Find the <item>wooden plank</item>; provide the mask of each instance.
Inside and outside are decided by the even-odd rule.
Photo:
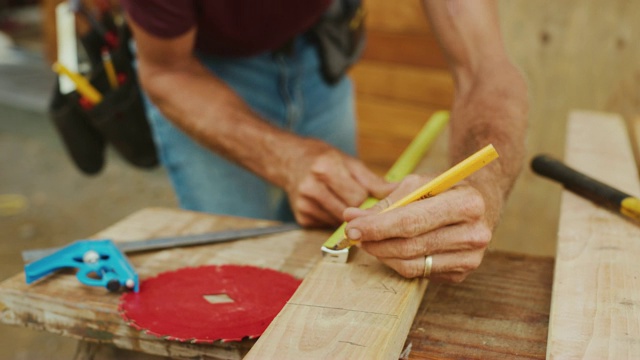
[[[436,68],[420,68],[411,66],[393,65],[386,63],[365,60],[356,65],[350,73],[355,83],[355,88],[357,95],[373,96],[420,105],[449,109],[452,104],[454,93],[454,83],[449,71]]]
[[[428,282],[424,279],[406,280],[366,253],[353,248],[347,265],[322,261],[307,275],[298,290],[250,351],[246,359],[260,359],[271,358],[286,359],[315,358],[397,359],[400,354]],[[416,168],[422,173],[434,169],[442,162],[423,161]],[[393,116],[386,116],[387,133],[397,126]],[[433,146],[438,149],[447,144],[446,137],[441,136]],[[431,150],[424,160],[432,157]],[[389,121],[393,121],[394,126],[389,127]]]
[[[370,30],[367,34],[368,39],[367,44],[363,53],[363,59],[377,61],[421,67],[430,67],[444,69],[449,68],[437,41],[432,35],[426,34],[397,34]]]
[[[384,0],[367,0],[364,4],[366,12],[366,25],[369,30],[373,30],[391,33],[420,34],[430,34],[431,30],[424,11],[421,2],[416,0],[412,1],[404,1],[401,6],[396,2]]]
[[[627,127],[630,133],[630,139],[633,151],[634,158],[639,172],[640,170],[640,117],[636,116],[627,119]]]
[[[572,193],[565,191],[562,195],[562,200],[555,273],[553,288],[548,345],[548,357],[552,359],[580,358],[611,359],[640,358],[640,269],[637,262],[640,257],[640,227],[633,223]],[[569,117],[565,160],[567,164],[592,177],[631,194],[640,194],[640,185],[624,122],[619,116],[592,112],[572,112]]]
[[[410,359],[545,359],[554,258],[548,257],[538,257],[514,253],[488,251],[480,267],[461,284],[430,284],[411,328],[407,342],[411,344]]]
[[[391,166],[433,113],[441,108],[414,105],[370,96],[360,96],[357,103],[358,123],[358,146],[359,156],[363,161],[381,174]]]
[[[253,341],[226,344],[200,345],[171,342],[142,333],[127,325],[121,318],[117,310],[119,295],[107,292],[104,288],[88,287],[80,284],[72,272],[64,272],[44,279],[32,285],[26,285],[23,272],[0,283],[0,319],[3,323],[34,328],[86,340],[97,341],[126,349],[173,357],[195,357],[204,356],[228,359],[240,359],[249,349]],[[300,279],[320,260],[319,248],[330,233],[319,231],[294,231],[255,239],[185,248],[171,249],[128,256],[141,279],[166,271],[191,266],[210,264],[244,264],[269,268],[286,272]],[[219,216],[171,209],[151,208],[137,212],[111,227],[97,234],[92,238],[111,238],[117,241],[197,233],[247,227],[264,226],[273,222],[225,216]]]
[[[310,272],[294,295],[247,355],[246,359],[266,359],[270,358],[287,359],[330,359],[343,358],[366,359],[398,359],[428,281],[424,279],[407,280],[401,277],[374,258],[362,251],[354,251],[348,264],[339,264],[322,261]]]

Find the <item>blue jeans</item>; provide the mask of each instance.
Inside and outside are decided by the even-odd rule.
[[[326,84],[320,74],[320,64],[317,49],[303,36],[296,39],[293,52],[287,55],[268,53],[248,58],[226,58],[207,56],[199,57],[204,65],[239,94],[251,108],[265,120],[277,127],[288,130],[302,136],[318,138],[351,155],[355,155],[355,122],[352,85],[349,79],[345,78],[333,86]],[[285,192],[250,172],[201,146],[176,127],[146,98],[147,113],[161,160],[167,170],[181,207],[186,209],[205,212],[284,221],[294,221]],[[180,91],[180,89],[167,89],[167,91]]]

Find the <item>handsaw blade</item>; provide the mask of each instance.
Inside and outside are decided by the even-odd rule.
[[[197,343],[212,343],[218,341],[239,341],[246,338],[252,339],[261,335],[297,289],[302,281],[289,274],[270,269],[244,265],[206,265],[208,266],[191,267],[165,272],[143,280],[140,285],[140,293],[125,293],[121,296],[118,309],[123,319],[131,326],[147,334],[174,341]],[[212,301],[210,297],[223,297],[224,301]]]
[[[177,236],[138,240],[116,243],[116,246],[124,253],[128,253],[176,247],[190,246],[221,242],[236,240],[301,229],[300,226],[294,223],[286,223],[273,226],[229,230],[199,234],[181,236]],[[57,251],[62,248],[48,248],[23,251],[21,256],[26,264],[40,259]]]

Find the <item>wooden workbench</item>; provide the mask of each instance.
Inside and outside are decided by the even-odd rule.
[[[455,358],[544,358],[546,342],[553,262],[552,258],[541,258],[489,251],[480,269],[460,285],[430,284],[407,339],[411,344],[410,358],[450,357]],[[182,357],[205,355],[215,358],[242,358],[255,341],[209,345],[195,345],[170,342],[146,335],[126,325],[117,312],[118,296],[103,289],[81,285],[70,270],[26,286],[23,272],[0,283],[1,322],[114,345],[121,348],[160,355]],[[320,246],[329,235],[326,231],[295,231],[288,233],[213,245],[158,251],[129,256],[141,279],[172,269],[207,264],[248,264],[280,270],[301,278],[320,260]],[[92,238],[111,238],[118,241],[268,225],[268,221],[209,215],[173,209],[151,208],[139,211]]]

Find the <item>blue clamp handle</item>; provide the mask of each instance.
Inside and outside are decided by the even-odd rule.
[[[62,268],[78,268],[77,277],[80,282],[86,285],[104,287],[111,291],[116,291],[122,288],[130,288],[135,292],[139,292],[139,283],[137,274],[125,256],[110,239],[101,240],[81,240],[74,242],[50,255],[26,265],[25,264],[26,283],[30,284]]]

